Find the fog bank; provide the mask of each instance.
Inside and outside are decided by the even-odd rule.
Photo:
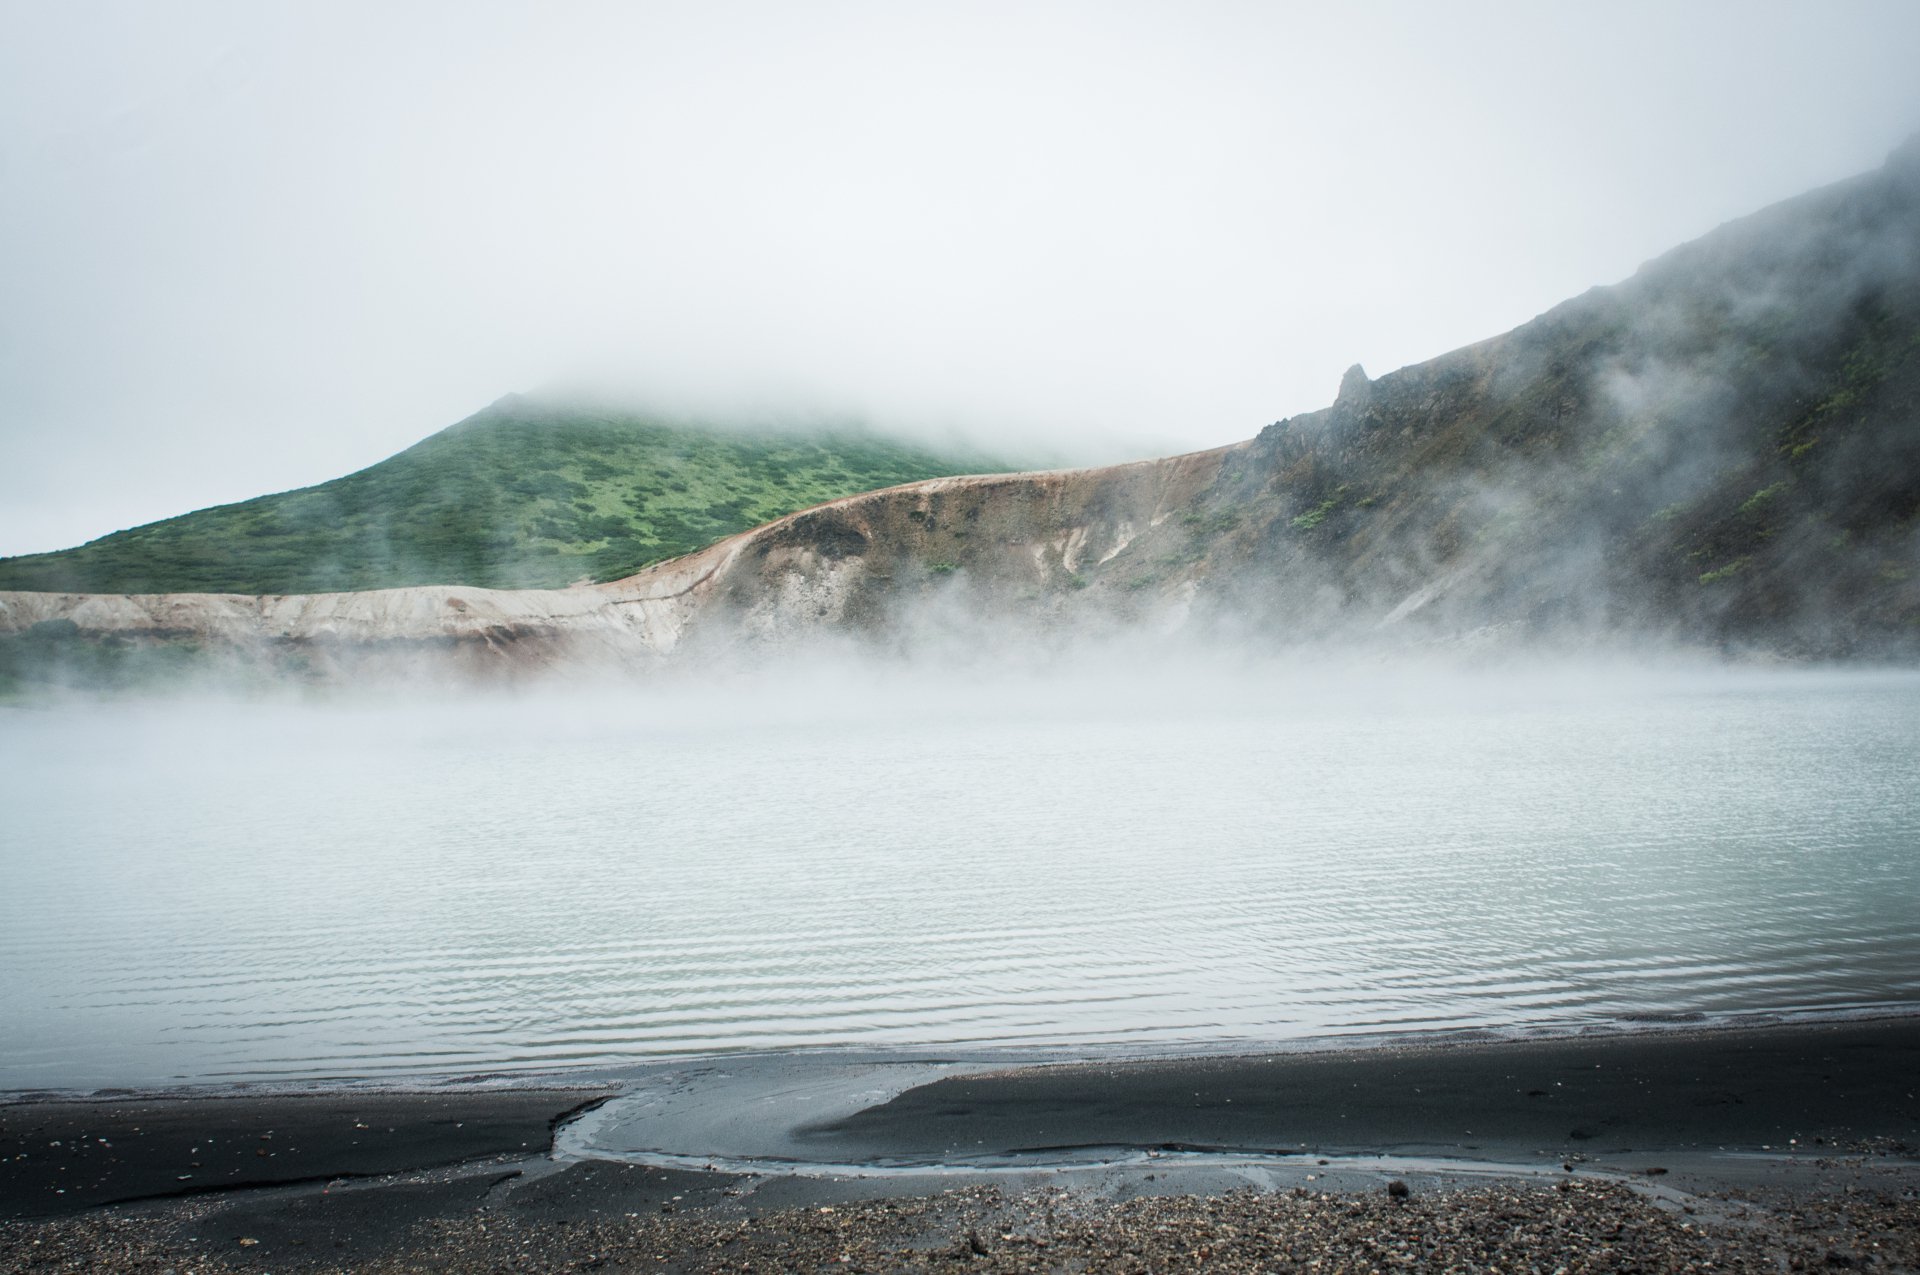
[[[765,5],[244,4],[213,1],[156,8],[132,3],[8,4],[0,55],[0,256],[0,554],[52,549],[189,509],[315,482],[367,465],[510,390],[614,379],[660,404],[719,416],[812,411],[935,436],[961,431],[991,449],[1091,463],[1228,442],[1324,402],[1341,368],[1360,361],[1377,374],[1498,331],[1753,206],[1866,167],[1920,123],[1920,99],[1905,52],[1920,44],[1920,14],[1910,4],[1609,6],[1604,10],[1386,5],[1352,13],[1247,7]]]

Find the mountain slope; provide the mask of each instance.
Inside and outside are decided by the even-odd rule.
[[[1182,627],[1258,645],[1616,645],[1646,641],[1798,659],[1920,657],[1920,141],[1874,171],[1730,224],[1501,336],[1376,379],[1351,368],[1332,407],[1271,425],[1250,441],[1204,453],[1102,469],[928,480],[830,501],[592,590],[491,595],[445,589],[281,599],[0,594],[0,629],[40,661],[91,643],[190,643],[310,657],[343,676],[373,660],[450,657],[473,668],[514,670],[592,661],[627,663],[685,649],[852,633],[891,645]]]
[[[37,684],[132,686],[200,675],[352,679],[459,673],[511,677],[560,669],[586,671],[645,666],[675,652],[795,638],[827,629],[881,634],[921,619],[965,642],[982,637],[976,622],[1006,623],[1008,605],[1045,617],[1059,595],[1035,580],[1066,579],[1164,525],[1174,525],[1240,446],[1101,469],[939,478],[847,497],[795,513],[617,581],[572,589],[511,591],[439,586],[304,595],[0,593],[0,694]],[[1098,541],[1084,533],[1088,525],[1104,528]]]
[[[320,485],[197,512],[107,536],[76,549],[0,560],[0,589],[133,593],[202,592],[288,594],[450,583],[499,588],[549,588],[619,577],[823,500],[938,475],[1003,468],[978,457],[944,455],[851,430],[810,433],[724,431],[551,405],[512,396],[368,469]]]
[[[1226,581],[1222,605],[1328,631],[1393,620],[1446,636],[1502,625],[1524,634],[1637,634],[1812,657],[1920,650],[1920,140],[1899,150],[1882,170],[1779,204],[1654,260],[1622,285],[1594,290],[1503,336],[1372,381],[1352,369],[1333,408],[1271,426],[1204,504],[1246,513],[1242,527],[1210,548],[1207,570]]]
[[[1269,426],[1247,445],[1157,463],[1155,480],[1182,475],[1150,500],[1140,494],[1142,467],[1016,476],[981,484],[927,483],[810,511],[756,536],[716,592],[711,628],[769,637],[827,624],[884,635],[921,631],[933,597],[942,625],[1080,631],[1118,624],[1182,625],[1260,644],[1661,643],[1804,659],[1920,656],[1920,139],[1876,171],[1763,210],[1652,261],[1623,284],[1592,290],[1509,333],[1374,380],[1350,368],[1333,407]]]

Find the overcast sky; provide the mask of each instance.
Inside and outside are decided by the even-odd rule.
[[[323,480],[374,462],[508,392],[599,377],[677,409],[724,415],[861,415],[879,428],[967,433],[1003,450],[1091,461],[1216,445],[1329,401],[1349,363],[1379,374],[1506,329],[1735,215],[1871,166],[1920,125],[1920,3],[1540,4],[927,3],[415,3],[0,0],[0,554],[51,549],[189,509]]]

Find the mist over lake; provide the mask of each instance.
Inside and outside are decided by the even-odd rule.
[[[506,1072],[745,1048],[1047,1045],[1063,1056],[1466,1028],[1557,1029],[1657,1018],[1875,1009],[1920,999],[1920,675],[1886,672],[1557,670],[1452,675],[1350,668],[1307,676],[1268,666],[1208,673],[1126,664],[1051,676],[855,672],[826,665],[576,694],[406,702],[120,702],[6,711],[0,947],[0,1089]]]
[[[0,1267],[121,1272],[1035,1271],[1920,1271],[1920,146],[1920,4],[1436,5],[765,4],[92,0],[7,8],[1,80],[0,384]]]

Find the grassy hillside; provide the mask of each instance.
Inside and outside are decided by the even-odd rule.
[[[733,432],[539,404],[513,396],[368,469],[320,485],[196,512],[121,532],[60,552],[0,559],[0,589],[115,593],[200,591],[263,594],[357,590],[434,583],[497,587],[558,587],[583,579],[610,580],[823,500],[930,477],[1003,468],[980,457],[944,455],[852,430],[819,433]]]

